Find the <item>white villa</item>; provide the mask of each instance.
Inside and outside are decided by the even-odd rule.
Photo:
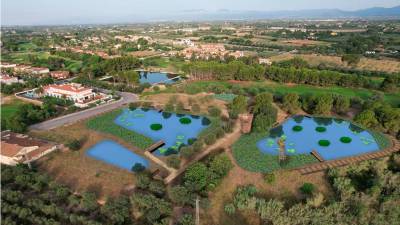
[[[55,85],[57,84],[48,85],[43,88],[45,96],[50,96],[58,98],[62,98],[71,100],[76,104],[74,105],[81,108],[86,107],[91,103],[94,103],[98,101],[102,101],[110,98],[110,96],[100,93],[93,92],[93,89],[85,87],[80,84],[74,83],[66,84]]]

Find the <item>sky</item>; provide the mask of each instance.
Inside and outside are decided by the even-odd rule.
[[[127,22],[134,22],[149,21],[157,19],[166,19],[187,13],[200,12],[214,12],[219,10],[242,11],[250,10],[263,11],[295,10],[310,9],[331,9],[354,10],[372,7],[391,7],[400,5],[400,0],[332,0],[328,1],[324,0],[189,0],[1,0],[1,25],[40,25],[73,24],[108,23]]]

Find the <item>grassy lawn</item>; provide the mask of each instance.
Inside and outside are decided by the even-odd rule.
[[[315,157],[309,154],[300,154],[296,155],[288,156],[288,160],[284,164],[280,164],[279,161],[278,156],[276,155],[265,154],[260,151],[256,145],[258,141],[267,136],[265,133],[252,133],[250,134],[242,135],[238,141],[232,146],[233,155],[238,165],[247,170],[252,172],[256,172],[269,173],[281,169],[289,169],[299,167],[311,163],[319,162]]]
[[[26,104],[22,101],[17,99],[15,99],[10,103],[6,103],[8,104],[1,105],[1,117],[5,119],[9,118],[11,116],[17,112],[19,106]]]
[[[98,131],[104,133],[113,135],[120,138],[129,143],[143,150],[152,145],[153,140],[145,136],[127,129],[122,127],[118,125],[113,122],[116,117],[122,112],[122,108],[114,111],[104,114],[94,118],[87,121],[86,126],[90,129]]]
[[[26,42],[28,43],[22,43],[18,45],[18,49],[21,51],[28,51],[35,50],[38,46],[31,42]]]

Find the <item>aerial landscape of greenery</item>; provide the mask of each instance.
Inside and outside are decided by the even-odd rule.
[[[7,23],[1,25],[1,224],[64,225],[126,225],[130,224],[159,225],[259,225],[354,224],[389,225],[400,224],[400,36],[399,7],[358,10],[308,10],[267,12],[218,10],[216,14],[194,9],[168,14],[167,19],[144,17],[140,22],[115,22],[120,15],[108,16],[114,6],[104,7],[104,20],[79,22],[68,15],[71,21],[63,22],[63,16],[51,22],[11,23],[11,7],[3,12]],[[85,4],[72,0],[69,10],[74,5],[91,12]],[[54,7],[44,3],[37,6]],[[126,7],[116,0],[121,9]]]

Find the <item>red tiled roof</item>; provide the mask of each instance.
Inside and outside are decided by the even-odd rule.
[[[53,85],[48,85],[43,88],[46,90],[52,88],[65,91],[73,92],[77,93],[89,90],[92,90],[89,88],[85,88],[87,87],[80,86],[69,84],[63,84],[59,85],[51,84]]]

